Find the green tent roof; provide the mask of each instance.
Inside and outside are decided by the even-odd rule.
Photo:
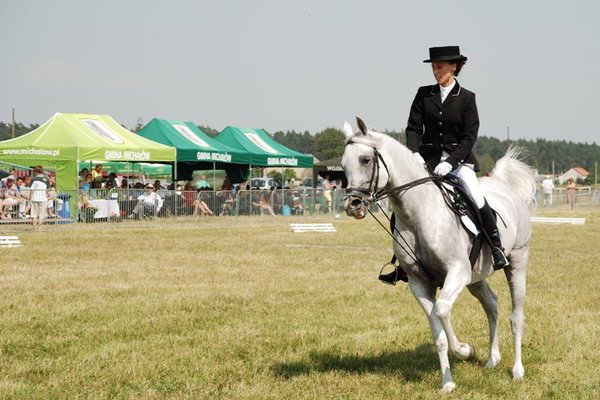
[[[0,159],[27,160],[34,158],[41,160],[75,160],[79,161],[92,160],[123,161],[164,161],[171,162],[175,161],[176,151],[173,147],[169,147],[152,141],[134,134],[121,126],[108,115],[76,114],[70,114],[56,113],[50,120],[28,134],[1,142]]]
[[[177,161],[188,162],[211,162],[233,164],[250,164],[250,156],[247,152],[234,149],[216,140],[208,135],[191,122],[154,118],[138,132],[139,135],[156,142],[175,147],[177,148]]]
[[[309,168],[313,166],[313,156],[294,151],[276,142],[267,132],[262,129],[256,129],[227,126],[215,139],[233,148],[245,151],[250,154],[251,161],[251,165],[255,166],[274,167],[294,167]]]
[[[75,189],[77,185],[78,163],[82,161],[96,160],[141,162],[145,161],[168,162],[175,162],[176,149],[147,139],[128,131],[107,115],[81,114],[70,114],[56,113],[52,118],[38,128],[27,134],[16,138],[0,142],[0,160],[20,165],[39,165],[56,169],[57,173],[57,186],[59,190]]]

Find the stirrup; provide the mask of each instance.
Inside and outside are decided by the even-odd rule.
[[[492,247],[491,251],[493,268],[495,270],[500,270],[510,266],[510,263],[507,257],[502,249],[497,247]]]
[[[389,262],[384,264],[381,269],[378,278],[382,283],[390,285],[395,286],[398,281],[402,281],[407,282],[408,280],[406,274],[400,267],[395,265],[395,263]],[[395,268],[392,272],[385,274],[382,273],[385,268],[390,265]]]

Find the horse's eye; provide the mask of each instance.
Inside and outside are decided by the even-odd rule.
[[[371,161],[371,157],[369,156],[362,156],[358,158],[360,159],[359,160],[360,164],[364,166],[368,165]]]

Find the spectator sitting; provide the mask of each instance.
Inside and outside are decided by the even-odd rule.
[[[113,185],[113,181],[109,180],[105,182],[105,196],[106,200],[117,200],[118,198],[119,192],[118,187],[114,187]]]
[[[49,179],[51,187],[47,191],[47,199],[48,197],[47,206],[47,216],[50,218],[56,218],[58,211],[62,210],[63,200],[58,198],[58,194],[55,188],[55,177],[50,177]]]
[[[6,186],[7,179],[12,176],[14,180],[15,178],[16,180],[16,169],[13,167],[11,167],[9,171],[7,176],[6,176],[0,180],[0,188],[5,188]]]
[[[19,218],[24,219],[29,218],[29,211],[31,207],[30,198],[30,188],[29,188],[31,181],[31,177],[28,175],[24,177],[17,179],[17,184],[20,196],[25,200],[19,204]]]
[[[118,191],[118,200],[123,201],[128,200],[129,198],[129,192],[128,181],[125,177],[121,180],[121,184]]]
[[[202,216],[209,215],[213,215],[212,211],[206,203],[205,200],[205,195],[202,190],[199,189],[197,192],[196,198],[193,204],[194,207],[193,214],[195,217],[200,212]]]
[[[12,174],[6,177],[5,186],[4,188],[0,189],[2,193],[0,196],[2,200],[0,202],[0,219],[11,219],[10,211],[13,206],[24,202],[24,199],[20,196],[18,188],[15,182],[15,178]]]
[[[79,188],[82,189],[82,185],[84,184],[86,176],[89,174],[90,174],[88,169],[86,168],[82,168],[79,174]],[[90,177],[91,179],[91,174]]]
[[[220,191],[217,195],[224,198],[221,211],[220,216],[227,215],[232,215],[234,202],[235,200],[233,195],[232,190],[222,190],[224,191]]]
[[[118,188],[120,186],[120,182],[118,177],[117,177],[116,173],[112,172],[110,172],[108,177],[107,182],[111,181],[113,189],[114,188]]]
[[[160,196],[155,190],[154,186],[152,184],[148,184],[145,188],[145,192],[137,198],[137,204],[130,215],[127,217],[132,218],[136,217],[141,219],[145,215],[149,215],[152,219],[159,213],[162,206],[162,200]]]
[[[143,183],[141,182],[136,182],[133,187],[130,191],[130,195],[132,199],[136,199],[141,195],[145,193],[144,187],[145,187]]]
[[[196,197],[196,190],[191,182],[187,182],[183,187],[180,185],[177,186],[177,190],[181,196],[182,201],[182,206],[187,210],[191,210],[194,206],[195,201]]]
[[[263,216],[265,212],[273,216],[275,215],[271,206],[264,192],[265,191],[260,191],[258,202],[253,202],[253,205],[259,208],[260,215]]]
[[[84,180],[81,183],[80,189],[86,192],[90,190],[92,186],[92,176],[91,174],[87,174],[84,176]]]
[[[91,188],[88,192],[89,192],[88,195],[90,199],[102,199],[104,194],[102,181],[97,181],[93,180]]]
[[[292,196],[292,211],[295,215],[299,215],[303,213],[303,206],[302,199],[297,191],[294,191],[293,195]]]

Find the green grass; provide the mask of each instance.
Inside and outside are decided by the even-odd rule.
[[[391,244],[387,234],[372,220],[356,221],[345,217],[335,221],[337,234],[294,234],[289,231],[289,222],[332,222],[321,218],[232,218],[225,217],[137,223],[46,226],[41,234],[17,227],[23,247],[3,250],[0,278],[0,398],[21,399],[132,399],[328,399],[439,398],[440,375],[427,321],[406,286],[390,287],[377,283],[376,276],[382,264],[389,260]],[[509,321],[510,303],[505,278],[499,273],[489,280],[500,299],[501,313],[500,336],[503,359],[495,370],[484,369],[487,353],[487,324],[481,307],[465,290],[453,310],[453,321],[460,339],[470,342],[478,351],[475,362],[451,361],[457,390],[447,398],[593,399],[600,390],[597,365],[600,355],[598,273],[598,239],[600,235],[600,210],[587,209],[568,214],[588,218],[585,226],[535,225],[531,253],[523,357],[527,375],[522,383],[511,381],[513,350]]]

